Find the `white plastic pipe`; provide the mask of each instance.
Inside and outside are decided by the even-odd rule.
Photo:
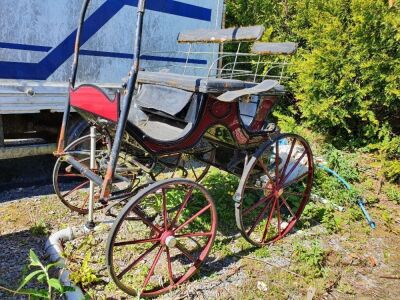
[[[69,278],[70,273],[65,267],[65,261],[62,255],[63,250],[62,243],[68,241],[72,240],[88,232],[85,228],[76,230],[74,230],[70,227],[54,233],[49,237],[46,243],[45,248],[46,253],[48,254],[51,262],[57,262],[61,264],[61,269],[59,279],[64,286],[68,286],[74,288],[74,291],[68,292],[65,294],[66,300],[80,300],[84,299],[84,295],[81,289],[77,286],[72,283]]]

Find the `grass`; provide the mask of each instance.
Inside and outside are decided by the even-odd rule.
[[[384,239],[389,242],[396,240],[396,220],[400,219],[400,215],[384,201],[389,200],[389,205],[398,205],[400,200],[399,187],[390,183],[383,183],[381,195],[377,191],[379,177],[373,175],[376,167],[370,165],[365,153],[352,154],[337,150],[318,142],[322,138],[306,131],[307,137],[312,140],[315,155],[324,155],[329,166],[337,171],[343,176],[367,199],[369,204],[375,205],[370,214],[376,219],[379,231],[373,231],[368,227],[360,210],[355,203],[355,194],[348,191],[335,178],[328,176],[323,172],[317,171],[313,193],[328,200],[328,205],[310,201],[303,213],[301,220],[293,233],[272,246],[256,249],[241,237],[229,238],[238,232],[235,222],[232,196],[237,188],[238,178],[222,172],[212,169],[202,183],[211,194],[216,204],[219,221],[218,235],[210,255],[209,263],[195,278],[189,285],[182,288],[182,293],[198,288],[207,290],[208,282],[226,281],[223,276],[234,266],[239,265],[245,276],[245,280],[229,283],[228,292],[222,291],[221,298],[232,298],[231,294],[240,299],[249,299],[266,298],[270,299],[305,298],[310,287],[316,288],[315,298],[319,298],[335,289],[344,298],[356,295],[369,295],[353,288],[352,281],[356,270],[365,273],[368,262],[363,255],[377,253],[382,250],[382,257],[387,265],[393,265],[397,258],[396,245],[382,249],[374,248],[374,238]],[[99,294],[117,297],[123,296],[113,282],[105,283],[109,278],[104,266],[104,241],[99,243],[96,235],[81,240],[74,244],[67,243],[66,251],[70,260],[69,267],[80,276],[75,281],[85,282],[88,291],[95,297],[99,296],[98,290],[104,290]],[[347,253],[355,257],[353,265],[345,265]],[[267,288],[266,292],[258,289],[257,285],[259,281],[264,282]],[[131,278],[133,284],[146,270],[139,270],[138,276]],[[341,212],[334,209],[338,205],[344,206],[345,211]],[[235,263],[233,257],[242,259]],[[157,201],[154,205],[159,206],[161,202]],[[331,243],[336,246],[332,248],[328,247]],[[107,233],[102,233],[103,240]],[[131,248],[132,253],[138,250]],[[245,257],[258,259],[253,260]]]
[[[42,219],[40,219],[40,220],[30,227],[29,231],[30,231],[32,235],[39,237],[43,237],[48,235],[50,231],[50,228],[48,224]]]

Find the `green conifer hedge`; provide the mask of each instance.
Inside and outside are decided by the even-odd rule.
[[[227,8],[227,26],[242,25],[263,24],[267,29],[263,39],[267,41],[295,41],[300,43],[300,49],[292,61],[292,71],[294,76],[289,85],[298,100],[296,104],[299,112],[295,117],[301,123],[325,134],[335,146],[342,148],[353,147],[367,147],[380,151],[386,159],[385,166],[388,177],[399,180],[400,176],[400,21],[400,11],[399,4],[389,8],[388,0],[226,0]]]

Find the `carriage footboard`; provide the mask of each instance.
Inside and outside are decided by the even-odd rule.
[[[264,80],[264,81],[257,85],[253,87],[234,91],[229,91],[222,94],[218,97],[216,98],[220,101],[227,102],[233,102],[240,98],[241,97],[249,95],[257,95],[268,92],[273,90],[277,92],[284,92],[284,90],[283,86],[279,85],[279,82],[274,80]]]

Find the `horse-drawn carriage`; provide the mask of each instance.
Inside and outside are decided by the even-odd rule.
[[[89,84],[75,86],[78,64],[81,32],[89,0],[85,0],[77,34],[72,78],[57,153],[58,158],[53,175],[55,191],[63,202],[72,210],[89,216],[89,220],[93,221],[93,211],[99,209],[116,218],[109,235],[106,257],[110,273],[117,286],[130,295],[154,296],[170,290],[189,279],[206,260],[215,239],[217,227],[217,214],[214,201],[201,182],[211,166],[238,176],[240,180],[233,198],[237,226],[245,239],[256,246],[264,246],[280,239],[293,229],[309,199],[313,178],[313,161],[311,149],[302,137],[292,134],[281,134],[278,128],[267,118],[273,107],[285,93],[283,83],[286,62],[265,62],[264,55],[290,55],[296,51],[296,43],[259,43],[264,31],[262,26],[216,30],[198,30],[181,33],[177,42],[190,44],[185,63],[172,63],[156,70],[140,70],[141,38],[145,1],[139,1],[134,57],[129,77],[116,95],[109,95],[96,86]],[[65,139],[71,107],[90,124],[90,132],[67,145]],[[205,68],[191,65],[192,61],[208,55],[212,63]],[[214,43],[219,50],[210,52],[194,50],[200,43]],[[237,45],[237,51],[225,51],[221,44]],[[243,44],[253,44],[249,52],[242,53]]]

